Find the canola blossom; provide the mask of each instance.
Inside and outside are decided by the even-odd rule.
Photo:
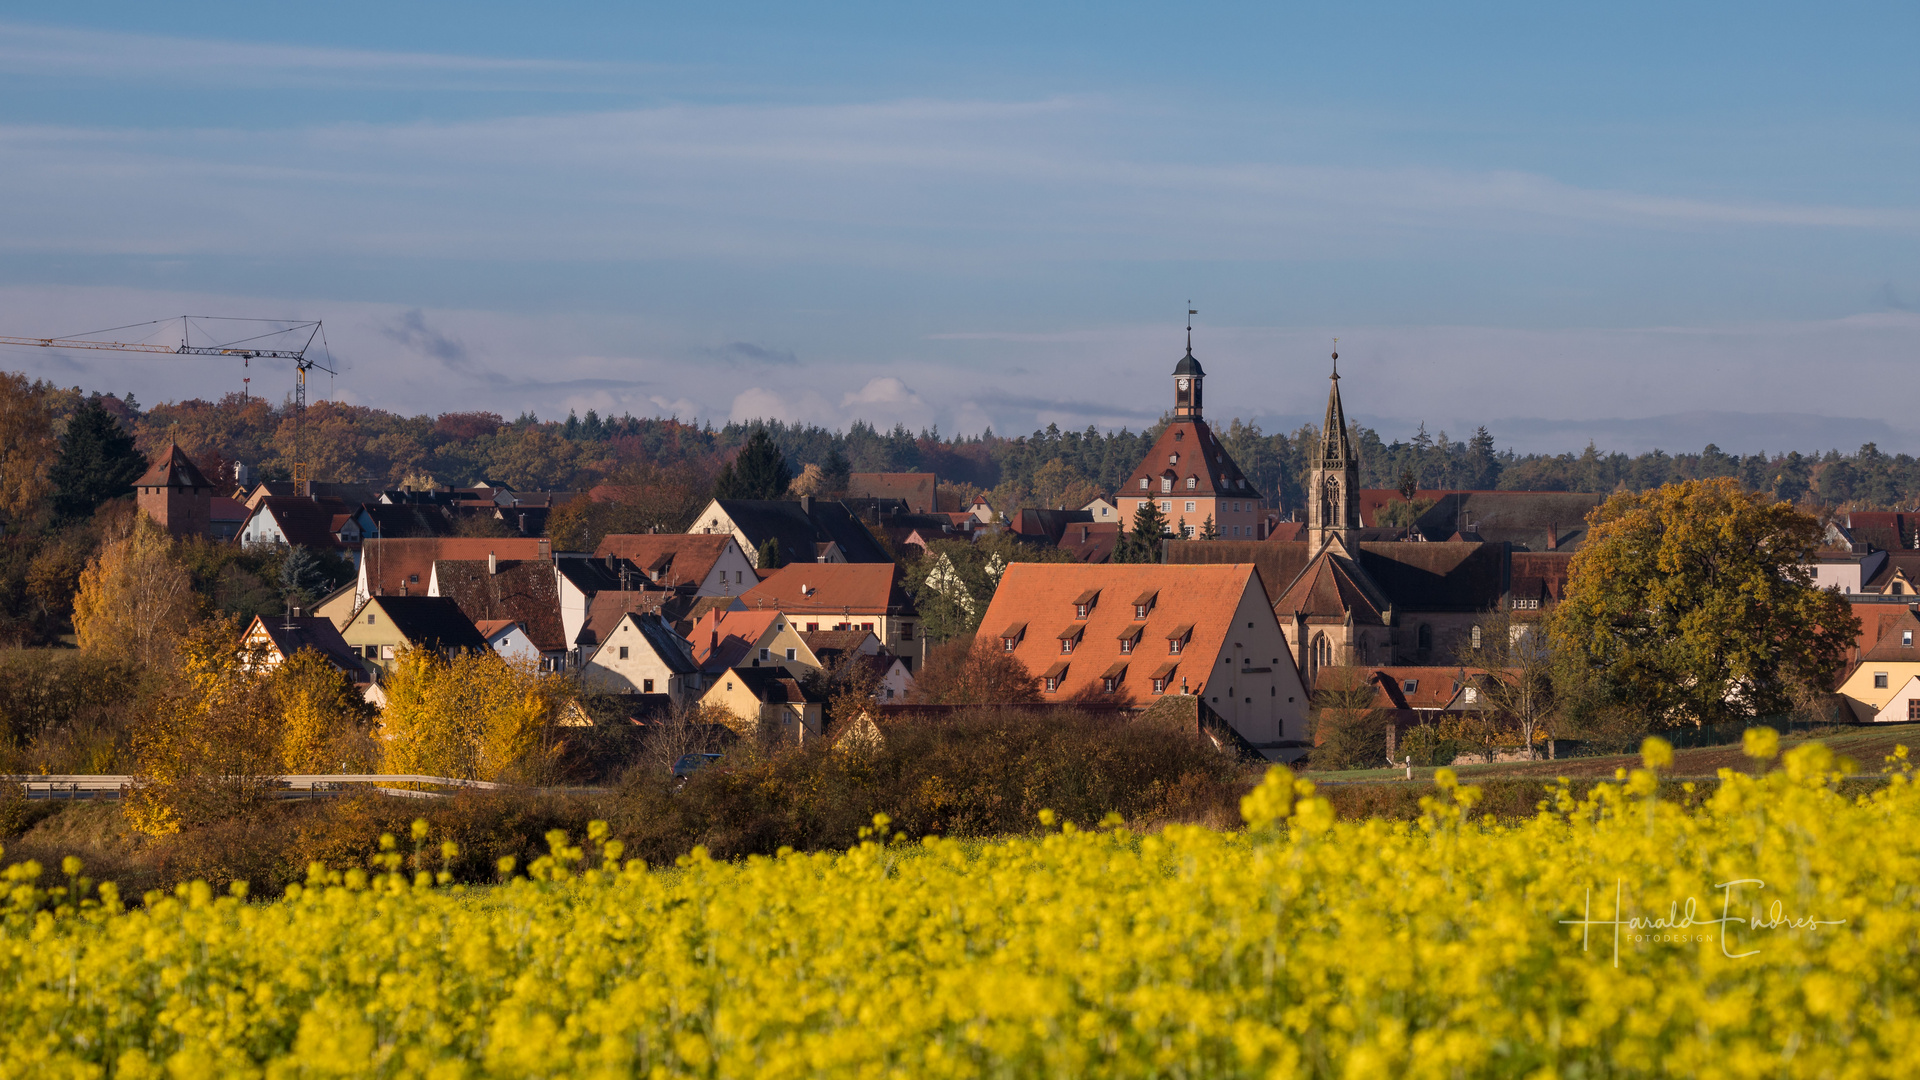
[[[1562,784],[1528,821],[1484,824],[1463,816],[1478,792],[1443,773],[1422,822],[1338,821],[1310,785],[1276,769],[1242,804],[1249,828],[1233,834],[1183,826],[1141,836],[1114,825],[981,843],[890,837],[880,817],[873,838],[850,851],[715,863],[698,852],[669,869],[624,862],[601,824],[579,848],[554,835],[553,853],[502,887],[466,889],[435,882],[432,840],[416,829],[419,861],[410,868],[396,843],[374,871],[315,868],[308,885],[271,904],[213,895],[202,884],[125,911],[111,889],[89,894],[72,859],[58,874],[15,868],[0,944],[0,1075],[11,1077],[1180,1076],[1692,1076],[1893,1076],[1912,1072],[1920,1011],[1920,802],[1902,753],[1870,795],[1843,796],[1832,756],[1808,744],[1759,779],[1731,773],[1692,811],[1655,799],[1658,745],[1643,769],[1576,800]]]

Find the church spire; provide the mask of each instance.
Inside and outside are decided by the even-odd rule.
[[[1193,356],[1191,316],[1199,312],[1190,308],[1187,330],[1187,347],[1185,356],[1177,363],[1173,373],[1176,393],[1174,415],[1176,419],[1199,420],[1202,416],[1202,386],[1205,374],[1198,360]]]
[[[1336,347],[1325,419],[1321,434],[1319,455],[1310,472],[1309,534],[1315,542],[1322,544],[1337,536],[1350,545],[1360,526],[1358,499],[1359,469],[1349,435],[1340,392]]]

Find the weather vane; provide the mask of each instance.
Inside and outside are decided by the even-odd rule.
[[[1338,338],[1334,336],[1333,340],[1334,346],[1332,354],[1333,366],[1333,378],[1338,379],[1337,369],[1338,351],[1337,353]]]
[[[1187,325],[1187,349],[1190,355],[1191,351],[1192,316],[1198,314],[1197,309],[1192,309],[1190,305],[1187,312],[1188,316]],[[1191,299],[1188,304],[1191,305]]]

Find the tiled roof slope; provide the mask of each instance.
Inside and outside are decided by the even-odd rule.
[[[779,500],[717,500],[721,509],[748,538],[754,549],[771,537],[780,545],[784,562],[813,562],[818,558],[821,544],[838,543],[844,558],[853,563],[879,563],[891,561],[872,536],[846,507],[837,502],[810,500],[806,502]]]
[[[1500,543],[1445,542],[1423,543],[1360,543],[1356,561],[1396,609],[1424,611],[1485,611],[1498,605],[1504,592],[1505,551]]]
[[[937,511],[936,501],[937,479],[935,473],[850,473],[847,493],[850,498],[902,499],[914,513],[931,513]]]
[[[689,613],[698,599],[684,590],[648,588],[636,590],[605,590],[595,593],[587,602],[587,616],[574,644],[590,648],[598,645],[630,613],[659,615],[670,623],[683,624],[689,621]]]
[[[1270,601],[1275,603],[1306,567],[1312,556],[1312,546],[1306,542],[1231,540],[1202,541],[1196,540],[1167,540],[1164,545],[1164,561],[1168,564],[1222,564],[1249,563],[1257,566]]]
[[[440,595],[454,601],[466,617],[477,624],[484,620],[513,620],[525,626],[528,638],[541,652],[561,652],[567,648],[560,613],[560,605],[552,564],[542,560],[520,561],[496,561],[496,572],[490,573],[487,560],[437,560],[432,568]]]
[[[980,636],[997,646],[1010,627],[1023,627],[1013,654],[1036,680],[1063,661],[1067,668],[1057,694],[1063,699],[1102,688],[1107,671],[1125,665],[1121,688],[1137,702],[1154,701],[1151,683],[1157,671],[1170,670],[1170,693],[1187,678],[1192,693],[1199,693],[1213,673],[1246,590],[1260,588],[1257,569],[1251,564],[1205,565],[1116,564],[1096,565],[1014,563],[1008,567],[981,622]],[[1076,601],[1095,589],[1099,593],[1087,620],[1076,620]],[[1190,634],[1179,655],[1169,654],[1168,634],[1190,626]],[[1134,600],[1152,594],[1153,609],[1145,621],[1135,620]],[[1072,654],[1060,654],[1061,635],[1078,628],[1079,639]],[[1122,654],[1120,641],[1137,633],[1139,642],[1132,654]],[[1276,662],[1291,665],[1285,656]]]
[[[343,523],[352,508],[339,499],[328,497],[310,498],[291,496],[287,497],[269,497],[260,501],[255,511],[267,513],[278,523],[289,544],[319,549],[338,549],[344,546],[336,531],[336,523]]]
[[[764,703],[824,703],[825,698],[808,691],[804,684],[795,679],[782,668],[776,667],[757,668],[735,667],[728,674],[742,682],[755,698]]]
[[[474,625],[450,598],[421,595],[376,597],[369,602],[384,611],[397,630],[415,647],[449,649],[485,649],[487,644]]]
[[[481,538],[424,537],[398,539],[376,538],[363,542],[362,571],[369,596],[400,595],[404,584],[407,595],[424,595],[431,579],[432,564],[438,560],[485,560],[491,552],[499,559],[535,561],[546,556],[546,541],[538,538]]]
[[[358,681],[367,681],[368,671],[331,621],[323,617],[272,615],[260,615],[248,629],[245,639],[253,639],[258,635],[266,637],[283,659],[291,658],[298,649],[309,648],[318,652],[337,668],[348,673]]]
[[[883,564],[861,563],[837,564],[795,564],[784,567],[740,597],[748,609],[779,609],[794,615],[851,613],[856,614],[912,615],[917,612],[902,585],[900,568],[889,561]]]
[[[1514,552],[1509,555],[1509,576],[1508,591],[1515,600],[1539,600],[1541,604],[1556,603],[1564,597],[1572,555],[1568,553],[1542,553]]]
[[[1504,491],[1447,492],[1416,521],[1416,528],[1430,540],[1439,540],[1468,529],[1488,542],[1507,542],[1534,552],[1576,550],[1586,535],[1585,516],[1602,503],[1607,496],[1593,493]]]
[[[1920,551],[1889,550],[1885,561],[1869,581],[1863,583],[1863,590],[1878,592],[1884,590],[1898,574],[1911,586],[1920,584]]]
[[[1281,617],[1305,616],[1310,623],[1344,622],[1349,614],[1358,622],[1378,624],[1392,603],[1352,561],[1329,550],[1321,553],[1289,586],[1287,590],[1272,606]]]
[[[1856,548],[1870,547],[1881,550],[1896,551],[1915,548],[1920,541],[1920,515],[1898,512],[1874,512],[1863,511],[1848,513],[1847,518],[1848,533]]]
[[[696,621],[688,638],[695,662],[705,671],[716,672],[747,662],[750,651],[782,613],[777,610],[730,612],[716,610],[709,612]]]
[[[1058,547],[1070,553],[1079,563],[1104,563],[1109,561],[1118,543],[1121,534],[1119,523],[1079,524],[1069,527],[1059,540]]]
[[[1248,482],[1203,419],[1179,419],[1171,422],[1115,495],[1122,498],[1142,495],[1141,479],[1149,481],[1148,491],[1157,494],[1161,491],[1163,477],[1173,476],[1175,493],[1204,497],[1261,498],[1260,493]],[[1196,486],[1190,490],[1185,486],[1188,477],[1195,478]],[[1178,462],[1169,460],[1177,453]]]
[[[1884,614],[1879,620],[1877,640],[1861,657],[1862,663],[1877,662],[1920,662],[1920,616],[1911,608],[1902,608],[1895,614]],[[1917,645],[1913,646],[1902,646],[1902,631],[1915,631]]]
[[[143,475],[133,483],[135,487],[158,487],[211,488],[212,484],[186,453],[176,444],[170,444],[167,449],[156,455]]]
[[[627,560],[646,573],[651,580],[663,585],[702,583],[709,576],[729,545],[737,544],[731,534],[609,534],[603,538],[593,553],[601,560],[610,555]]]
[[[1458,693],[1467,673],[1460,667],[1407,666],[1357,668],[1323,667],[1316,673],[1314,692],[1341,688],[1340,679],[1352,677],[1347,672],[1362,671],[1380,680],[1379,702],[1386,707],[1422,710],[1437,710],[1445,708]],[[1405,689],[1409,681],[1415,685],[1412,691]]]

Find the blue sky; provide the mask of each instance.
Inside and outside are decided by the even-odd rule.
[[[1395,435],[1483,423],[1519,449],[1643,448],[1884,446],[1920,451],[1904,392],[1920,337],[1920,133],[1912,114],[1920,10],[1908,5],[1224,5],[970,5],[946,12],[895,5],[156,5],[13,2],[0,30],[0,334],[66,334],[184,312],[324,319],[343,373],[323,392],[402,410],[603,411],[938,426],[944,431],[1147,423],[1164,408],[1188,298],[1200,309],[1195,348],[1212,374],[1211,410],[1285,425],[1319,412],[1329,339],[1340,336],[1350,412]],[[0,365],[154,401],[237,390],[232,364],[5,348]]]

